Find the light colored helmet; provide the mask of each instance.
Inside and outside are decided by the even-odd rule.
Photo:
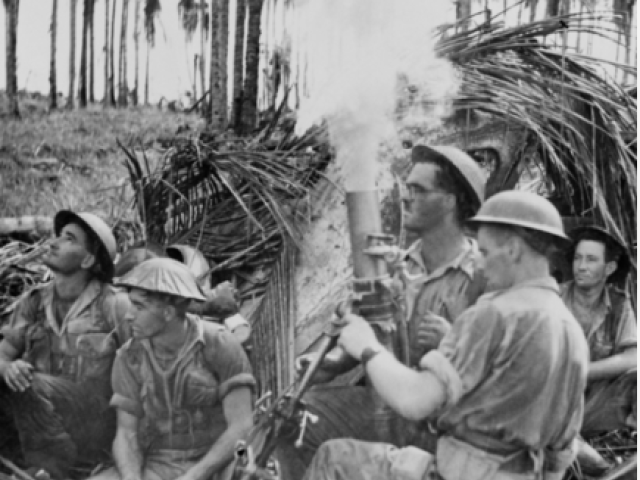
[[[85,231],[92,234],[100,243],[97,254],[97,260],[103,274],[103,280],[109,282],[113,279],[114,271],[114,260],[116,256],[116,240],[111,229],[102,219],[95,215],[87,212],[77,213],[66,210],[62,210],[57,213],[54,218],[54,232],[58,236],[63,228],[70,223],[76,223],[82,226]]]
[[[468,220],[472,225],[487,224],[492,224],[521,227],[546,233],[566,243],[570,241],[564,232],[562,219],[557,209],[546,199],[536,194],[528,192],[511,190],[500,192],[488,199],[480,209],[476,216]]]
[[[136,288],[152,292],[160,293],[198,301],[205,301],[206,299],[204,294],[191,271],[184,264],[169,258],[152,258],[141,263],[122,278],[117,281],[117,285],[128,288]]]
[[[439,158],[451,166],[458,175],[459,180],[466,186],[467,190],[475,204],[474,206],[476,211],[481,206],[485,196],[485,188],[486,180],[484,172],[478,163],[465,152],[455,147],[449,146],[435,146],[417,145],[412,150],[412,161],[416,163],[427,160],[431,158]]]
[[[211,285],[210,276],[207,274],[210,269],[209,264],[202,252],[190,246],[178,244],[176,245],[172,245],[166,248],[165,251],[168,257],[178,261],[186,265],[198,280],[199,279],[198,283],[207,291],[211,290]],[[203,276],[204,278],[200,279]]]

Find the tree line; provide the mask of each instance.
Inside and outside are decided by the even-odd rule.
[[[69,79],[66,109],[83,108],[97,101],[94,86],[96,73],[94,32],[96,8],[103,4],[104,11],[105,59],[103,67],[104,89],[101,102],[106,109],[149,104],[149,82],[150,52],[155,43],[157,17],[162,8],[160,0],[68,0],[70,20]],[[232,127],[238,132],[253,130],[257,121],[257,103],[258,91],[261,13],[264,0],[237,0],[235,24],[235,46],[233,54],[233,92],[231,113],[227,107],[227,60],[229,44],[229,0],[179,0],[178,11],[182,26],[189,40],[198,31],[200,35],[199,53],[194,57],[192,94],[200,112],[214,128]],[[20,118],[17,82],[17,33],[19,25],[19,0],[3,0],[6,16],[6,87],[11,117]],[[52,0],[50,42],[49,109],[58,109],[58,89],[56,72],[58,0]],[[131,1],[133,2],[133,40],[135,71],[131,88],[127,68],[129,42],[128,27]],[[141,96],[139,72],[141,32],[146,38],[144,89]],[[115,28],[118,2],[121,6],[120,33]],[[80,33],[80,63],[76,65],[77,34]],[[82,1],[82,14],[81,25],[77,25],[78,1]],[[116,36],[119,36],[117,71],[115,64]],[[209,79],[206,78],[206,62],[209,62]],[[245,35],[246,18],[249,31]],[[199,92],[196,78],[201,82]]]

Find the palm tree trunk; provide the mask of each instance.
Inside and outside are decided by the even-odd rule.
[[[244,42],[245,32],[246,4],[246,0],[237,0],[235,40],[234,52],[233,83],[233,107],[232,122],[236,131],[240,131],[243,93]]]
[[[149,68],[150,52],[151,46],[149,42],[147,40],[146,61],[145,76],[145,80],[144,101],[145,105],[149,105]]]
[[[109,36],[110,4],[110,0],[105,0],[105,43],[104,50],[105,54],[104,71],[104,93],[103,106],[106,108],[109,104],[110,94],[109,71],[110,53]]]
[[[140,14],[141,0],[136,0],[135,6],[134,31],[135,57],[135,68],[134,81],[133,102],[136,107],[138,105],[139,79],[139,36]]]
[[[83,21],[82,36],[81,53],[80,76],[79,103],[81,108],[86,108],[87,104],[87,67],[88,51],[87,46],[89,22],[90,4],[90,0],[84,0]]]
[[[49,104],[50,110],[55,110],[57,107],[57,94],[56,71],[56,51],[57,29],[57,7],[58,3],[57,0],[53,0],[53,1],[50,32],[51,36],[50,63],[50,75],[49,79],[50,87],[50,100]]]
[[[469,27],[470,22],[469,18],[471,14],[471,0],[457,0],[456,19],[459,21],[460,31],[467,31]]]
[[[116,12],[117,0],[113,0],[113,5],[112,9],[110,42],[109,57],[110,71],[109,84],[110,96],[109,100],[112,106],[116,106],[115,72],[116,74],[115,65],[115,34]]]
[[[4,0],[5,10],[6,32],[6,88],[9,101],[9,115],[15,118],[20,118],[17,83],[17,32],[19,5],[19,0]]]
[[[229,0],[220,0],[219,21],[218,26],[219,46],[220,50],[219,57],[220,72],[221,94],[221,105],[222,127],[226,129],[228,122],[228,48],[229,26]]]
[[[129,0],[123,0],[122,20],[121,29],[120,49],[119,70],[119,81],[118,102],[119,106],[127,106],[128,100],[127,69],[127,35],[126,37],[127,30],[128,8]]]
[[[206,4],[204,1],[201,6],[200,15],[202,15],[200,22],[200,37],[201,44],[200,46],[199,67],[202,95],[204,96],[207,90],[206,83],[206,43],[207,38],[206,17],[205,12]],[[201,112],[206,118],[207,106],[211,102],[203,101],[201,105]]]
[[[70,27],[71,31],[70,38],[70,44],[69,77],[68,108],[73,110],[75,97],[75,78],[76,42],[76,22],[77,0],[70,0]]]
[[[248,26],[246,62],[245,61],[246,72],[244,85],[243,114],[243,131],[246,132],[252,131],[256,126],[257,122],[257,107],[259,68],[260,38],[260,29],[263,0],[248,0],[249,10],[249,21]]]
[[[90,56],[89,65],[89,102],[94,104],[95,100],[94,88],[95,78],[95,67],[94,58],[95,54],[94,41],[94,14],[95,4],[96,0],[90,0],[90,7],[89,30],[89,52]]]
[[[538,4],[538,0],[531,0],[529,4],[530,11],[530,15],[529,22],[532,23],[535,21],[537,5]]]
[[[218,33],[219,25],[219,0],[211,0],[211,46],[210,69],[210,98],[209,123],[212,127],[217,129],[222,127],[223,123],[221,90],[222,90],[220,74],[220,61],[219,57],[220,51],[220,38]]]

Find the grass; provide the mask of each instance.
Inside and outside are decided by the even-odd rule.
[[[83,110],[46,112],[46,100],[21,99],[22,120],[13,120],[2,116],[4,100],[0,96],[0,217],[13,217],[33,215],[51,216],[60,209],[87,210],[99,214],[112,223],[118,218],[134,214],[130,208],[131,192],[127,185],[129,177],[123,162],[125,156],[116,143],[116,139],[137,150],[144,148],[152,159],[160,156],[163,150],[157,140],[174,136],[178,127],[187,125],[192,132],[204,126],[202,121],[197,115],[163,112],[156,108],[103,109],[99,104]],[[53,168],[55,177],[51,179],[25,165],[30,158],[57,158],[61,162]]]

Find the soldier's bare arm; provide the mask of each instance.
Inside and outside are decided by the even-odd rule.
[[[0,343],[0,374],[9,388],[15,391],[24,391],[31,385],[33,366],[29,363],[16,358],[20,355],[20,351],[7,341],[3,339]]]
[[[138,418],[135,416],[120,409],[117,409],[117,431],[113,446],[113,455],[121,480],[141,480],[142,476],[143,456],[141,452],[137,436],[138,424]]]

